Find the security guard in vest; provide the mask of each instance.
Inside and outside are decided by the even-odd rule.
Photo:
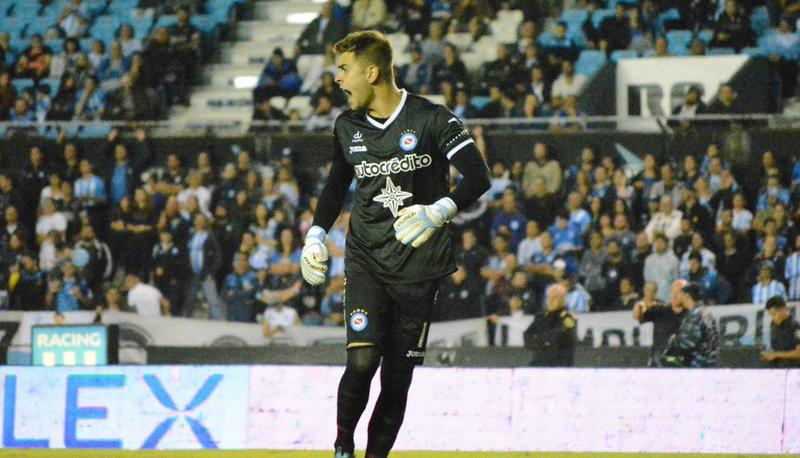
[[[570,367],[574,365],[575,346],[577,342],[576,319],[573,315],[565,310],[567,290],[562,284],[558,283],[548,288],[546,300],[547,311],[536,315],[533,322],[524,333],[525,347],[533,351],[534,356],[530,366]]]

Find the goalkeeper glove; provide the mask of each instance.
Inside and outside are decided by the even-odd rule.
[[[326,235],[325,230],[318,226],[312,226],[309,230],[305,239],[305,244],[301,256],[301,271],[304,279],[311,285],[316,286],[323,284],[325,280],[328,269],[327,263],[328,259],[328,250],[324,242]]]
[[[453,200],[447,196],[430,205],[415,205],[402,209],[398,214],[398,218],[394,224],[395,233],[397,240],[406,245],[411,244],[414,248],[418,248],[426,243],[438,229],[451,220],[457,214],[457,207]]]

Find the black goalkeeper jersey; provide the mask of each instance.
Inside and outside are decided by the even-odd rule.
[[[357,183],[346,246],[346,263],[355,262],[389,283],[410,283],[442,277],[455,271],[454,255],[448,224],[440,230],[420,248],[404,245],[396,240],[393,225],[400,210],[415,204],[431,204],[449,194],[449,159],[460,150],[473,141],[459,119],[443,106],[435,104],[425,98],[402,91],[401,102],[391,116],[383,122],[371,118],[362,111],[347,110],[337,118],[334,129],[336,154],[341,155],[353,169]]]

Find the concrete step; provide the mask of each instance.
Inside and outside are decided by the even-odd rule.
[[[275,48],[279,47],[283,49],[285,55],[290,56],[296,40],[281,38],[280,37],[270,43],[248,42],[236,42],[222,45],[221,54],[221,58],[224,63],[235,65],[262,65],[266,64]]]
[[[268,42],[272,41],[277,37],[288,37],[295,41],[299,38],[306,25],[290,24],[267,20],[249,20],[247,21],[241,21],[237,22],[237,37],[239,40],[263,42]]]
[[[248,65],[217,64],[209,66],[205,69],[204,78],[206,86],[210,86],[222,88],[233,87],[237,87],[237,78],[247,77],[252,78],[258,78],[264,66],[260,64]],[[240,87],[243,82],[241,78],[238,82]]]
[[[307,13],[310,18],[306,22],[310,22],[321,11],[323,0],[319,1],[297,0],[283,0],[281,1],[264,1],[256,2],[254,6],[254,16],[259,19],[268,19],[286,22],[288,16]],[[292,18],[299,18],[299,16],[292,16]]]
[[[194,91],[191,95],[190,101],[192,109],[204,110],[208,108],[225,109],[236,107],[242,108],[246,107],[252,110],[252,89],[238,89],[230,87],[225,87],[221,88],[215,87],[204,87]]]

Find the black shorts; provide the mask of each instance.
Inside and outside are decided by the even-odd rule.
[[[423,364],[429,330],[440,279],[404,284],[394,284],[383,282],[365,269],[350,262],[346,267],[344,308],[346,321],[348,350],[361,343],[373,344],[380,349],[382,356],[391,357],[411,358],[417,364]]]

